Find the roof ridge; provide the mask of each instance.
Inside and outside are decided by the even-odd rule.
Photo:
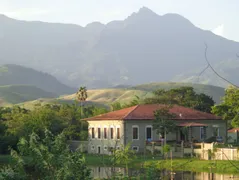
[[[135,109],[139,107],[139,105],[136,105],[133,109],[124,116],[123,116],[122,120],[123,120],[132,113]]]

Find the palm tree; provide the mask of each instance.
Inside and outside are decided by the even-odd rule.
[[[80,87],[78,91],[76,93],[76,100],[80,101],[81,110],[80,113],[80,119],[82,119],[83,113],[83,105],[82,107],[83,103],[84,102],[85,102],[88,97],[87,92],[87,88],[85,87]],[[82,131],[83,127],[82,125],[82,121],[81,123],[81,133]]]

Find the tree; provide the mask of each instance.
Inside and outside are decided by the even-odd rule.
[[[212,111],[212,113],[217,114],[215,115],[221,116],[224,120],[228,120],[231,123],[230,126],[235,127],[239,127],[239,113],[238,115],[239,109],[239,89],[232,86],[225,90],[225,95],[222,99],[222,103],[219,105],[217,105],[213,106]]]
[[[82,107],[83,103],[84,102],[85,102],[88,97],[87,91],[86,87],[80,87],[76,94],[76,98],[79,102],[80,100],[81,110],[81,118],[80,116],[81,120],[83,117],[82,118],[83,112],[83,105]],[[81,122],[81,132],[83,129],[82,123]]]
[[[134,150],[131,149],[131,144],[129,143],[125,146],[121,145],[121,149],[119,149],[115,150],[112,161],[116,162],[116,164],[125,164],[126,172],[128,176],[128,166],[130,162],[132,162],[135,157],[135,153]]]
[[[165,145],[167,140],[165,135],[174,130],[175,130],[176,126],[175,122],[171,119],[175,117],[175,115],[169,112],[169,107],[162,107],[154,112],[155,120],[153,122],[153,129],[157,131],[156,132],[157,134],[161,134],[164,138],[164,145]]]
[[[194,91],[193,87],[189,87],[185,86],[185,87],[176,88],[168,90],[160,89],[157,90],[153,92],[153,96],[148,98],[144,99],[144,103],[147,104],[173,104],[181,105],[182,106],[191,108],[209,113],[211,112],[211,108],[214,104],[214,103],[213,99],[209,96],[202,93],[198,94]]]
[[[82,103],[82,102],[86,101],[86,100],[88,97],[87,91],[86,87],[80,87],[76,94],[76,99]]]
[[[114,111],[119,110],[124,108],[122,104],[119,102],[115,102],[111,104],[111,110]]]
[[[33,133],[30,135],[30,139],[21,138],[18,144],[18,149],[19,153],[13,150],[11,152],[12,159],[16,162],[7,167],[0,170],[0,178],[11,179],[41,179],[45,180],[52,179],[60,180],[83,179],[90,179],[90,170],[86,166],[85,160],[81,153],[77,151],[73,152],[68,148],[67,141],[66,137],[62,134],[55,136],[47,130],[45,130],[44,138],[40,138],[37,134]],[[29,158],[23,158],[27,156]]]

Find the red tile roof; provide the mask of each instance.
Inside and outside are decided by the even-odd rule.
[[[234,132],[239,131],[239,128],[233,128],[227,131],[230,133],[236,133]]]
[[[119,110],[111,112],[97,116],[85,119],[86,120],[153,120],[155,119],[154,114],[155,111],[163,107],[166,107],[166,105],[158,104],[147,104],[145,105],[139,105]],[[212,114],[207,113],[199,111],[193,109],[175,105],[171,107],[170,108],[169,112],[174,114],[176,115],[175,120],[221,120],[221,118]]]

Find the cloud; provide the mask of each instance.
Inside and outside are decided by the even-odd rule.
[[[107,11],[103,13],[103,16],[107,18],[110,18],[121,15],[122,13],[122,11],[118,10],[110,10],[112,11]]]
[[[13,11],[4,11],[0,13],[6,15],[7,15],[7,16],[15,18],[31,16],[44,15],[50,13],[48,10],[41,9],[35,8],[20,8],[22,9],[18,9]]]
[[[215,34],[223,37],[224,35],[224,24],[222,24],[220,25],[211,31]]]

